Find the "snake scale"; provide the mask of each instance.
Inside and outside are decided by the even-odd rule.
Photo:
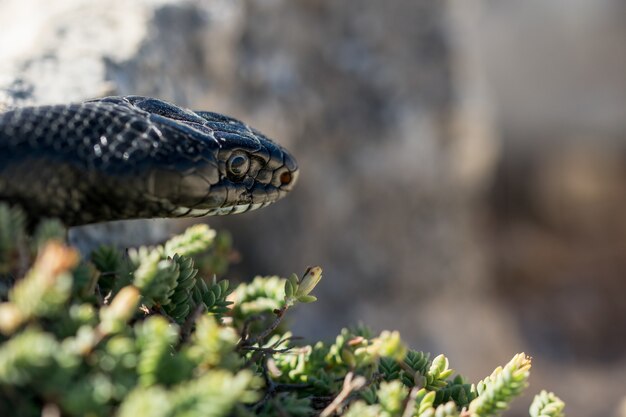
[[[285,196],[296,183],[298,172],[296,161],[285,149],[240,121],[217,113],[189,110],[158,99],[139,96],[122,96],[105,98],[73,104],[15,108],[0,114],[0,201],[21,206],[31,221],[45,217],[56,217],[69,226],[124,219],[218,215],[241,213],[266,206]]]

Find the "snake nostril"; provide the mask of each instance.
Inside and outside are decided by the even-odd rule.
[[[282,185],[287,185],[291,183],[292,179],[292,173],[288,171],[284,172],[280,175],[280,181]]]

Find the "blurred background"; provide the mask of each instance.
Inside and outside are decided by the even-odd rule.
[[[456,370],[477,381],[521,350],[534,357],[530,388],[513,415],[526,415],[531,396],[545,387],[566,400],[568,416],[626,416],[626,239],[626,4],[620,0],[432,1],[400,0],[218,0],[64,1],[2,0],[0,4],[0,103],[14,105],[76,101],[104,95],[135,94],[158,97],[192,108],[221,112],[241,118],[292,150],[301,165],[300,183],[289,197],[270,208],[237,216],[207,219],[214,228],[230,230],[242,259],[226,278],[247,281],[257,274],[286,275],[316,264],[324,267],[324,278],[316,291],[319,302],[293,311],[294,333],[310,338],[332,339],[342,327],[364,321],[377,331],[396,328],[413,348],[447,354]],[[126,231],[125,245],[157,240],[181,226],[168,221],[146,221],[75,230],[78,241],[88,242]]]

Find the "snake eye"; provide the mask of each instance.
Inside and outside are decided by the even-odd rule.
[[[228,161],[227,166],[228,171],[232,176],[237,177],[241,177],[247,173],[250,166],[250,161],[248,157],[244,154],[235,154],[230,157]]]

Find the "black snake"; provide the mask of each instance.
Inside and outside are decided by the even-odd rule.
[[[30,218],[55,217],[70,226],[121,219],[218,215],[244,212],[267,206],[286,195],[297,181],[298,169],[295,160],[285,149],[240,121],[216,113],[188,110],[160,100],[141,96],[110,97],[74,104],[16,108],[0,114],[0,200],[21,206]]]

